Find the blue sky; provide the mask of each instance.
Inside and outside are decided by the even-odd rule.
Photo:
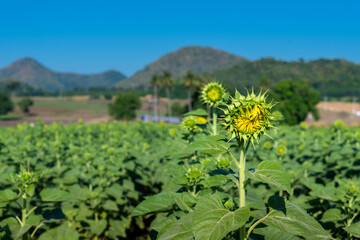
[[[277,59],[289,60],[327,58],[341,58],[360,63],[360,1],[306,1],[240,1],[186,1],[104,1],[42,1],[38,0],[28,1],[0,1],[0,68],[18,59],[27,56],[34,58],[55,71],[86,73],[94,73],[114,69],[130,75],[165,54],[181,47],[190,45],[209,46],[227,51],[252,60],[264,57],[273,57]]]

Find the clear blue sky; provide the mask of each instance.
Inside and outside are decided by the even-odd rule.
[[[0,1],[0,68],[14,61],[25,56],[34,58],[53,70],[84,73],[94,73],[114,69],[130,75],[165,54],[184,46],[190,45],[209,46],[227,51],[252,60],[270,56],[278,59],[289,60],[327,58],[341,58],[360,63],[360,1],[324,1],[318,0],[304,1],[249,1],[219,1],[168,1],[89,1],[64,0],[60,1],[18,0],[18,1]]]

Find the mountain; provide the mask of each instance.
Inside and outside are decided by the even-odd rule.
[[[111,87],[120,81],[126,78],[126,76],[119,72],[113,70],[97,74],[86,74],[62,73],[53,71],[47,68],[35,60],[27,57],[19,60],[0,70],[0,79],[11,78],[27,84],[33,87],[50,91],[63,90],[74,88],[82,88],[86,89],[92,86],[96,86]]]
[[[272,86],[282,79],[302,79],[306,81],[318,90],[324,95],[337,97],[338,96],[348,96],[360,94],[360,65],[345,60],[333,59],[335,60],[321,59],[307,62],[301,61],[298,62],[294,61],[288,62],[286,61],[276,60],[272,58],[267,58],[254,61],[242,61],[226,68],[220,69],[212,74],[213,77],[229,86],[236,87],[239,89],[248,88],[259,85],[262,78],[266,77]]]
[[[199,74],[206,73],[210,73],[222,68],[244,61],[245,59],[241,57],[219,50],[208,47],[189,46],[170,53],[163,56],[154,62],[148,65],[143,69],[137,72],[132,76],[119,83],[118,86],[126,88],[132,88],[140,86],[147,86],[152,74],[154,73],[161,74],[164,69],[170,72],[175,79],[185,74],[188,69]]]

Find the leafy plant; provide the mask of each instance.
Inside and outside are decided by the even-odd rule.
[[[275,233],[281,234],[289,239],[297,236],[306,237],[315,237],[323,239],[331,239],[330,234],[313,218],[300,207],[286,199],[291,193],[290,177],[276,161],[263,161],[254,169],[246,170],[245,165],[247,153],[251,145],[255,146],[262,135],[272,126],[271,121],[276,120],[277,114],[273,115],[270,111],[274,104],[265,102],[266,94],[255,95],[253,92],[246,97],[236,91],[235,97],[230,99],[230,103],[221,107],[223,113],[224,125],[227,132],[223,131],[217,134],[213,125],[207,131],[196,123],[196,116],[184,118],[183,126],[190,132],[183,137],[190,143],[179,152],[167,155],[174,160],[168,167],[173,179],[180,187],[176,192],[166,191],[150,197],[141,202],[132,213],[132,216],[145,216],[157,214],[157,218],[151,225],[154,239],[223,239],[243,239],[252,238],[259,234],[269,238]],[[267,194],[267,203],[253,196],[249,188],[252,181],[254,185],[264,184],[277,190],[277,195]],[[254,231],[264,228],[257,228],[261,225],[266,226],[267,231]],[[236,153],[240,156],[238,160],[235,156]],[[214,120],[212,125],[217,124]]]
[[[109,104],[109,111],[110,115],[117,119],[131,120],[135,118],[136,116],[136,110],[140,108],[141,107],[141,103],[139,98],[137,95],[130,93],[123,93],[125,94],[120,94],[115,98],[114,102]]]
[[[27,113],[29,112],[29,107],[33,105],[34,103],[32,99],[28,98],[25,98],[23,99],[18,102],[18,106],[19,106],[22,112]]]
[[[10,98],[6,95],[0,92],[0,115],[6,114],[14,109],[12,108],[14,107],[12,102]]]

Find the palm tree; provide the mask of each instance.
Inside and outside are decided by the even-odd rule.
[[[191,99],[192,89],[200,87],[202,84],[202,83],[201,79],[194,74],[194,73],[189,70],[186,73],[185,78],[182,83],[187,89],[188,87],[188,111],[192,111],[192,103]]]
[[[153,73],[150,80],[150,85],[153,86],[154,90],[154,102],[153,100],[154,105],[153,110],[154,108],[154,115],[156,120],[158,120],[159,113],[158,112],[158,89],[160,80],[156,73]]]
[[[161,87],[165,87],[166,92],[166,96],[168,100],[167,103],[167,108],[169,116],[172,116],[171,108],[170,91],[170,87],[174,86],[173,85],[173,80],[171,78],[171,73],[165,70],[164,70],[160,80],[160,85]]]

